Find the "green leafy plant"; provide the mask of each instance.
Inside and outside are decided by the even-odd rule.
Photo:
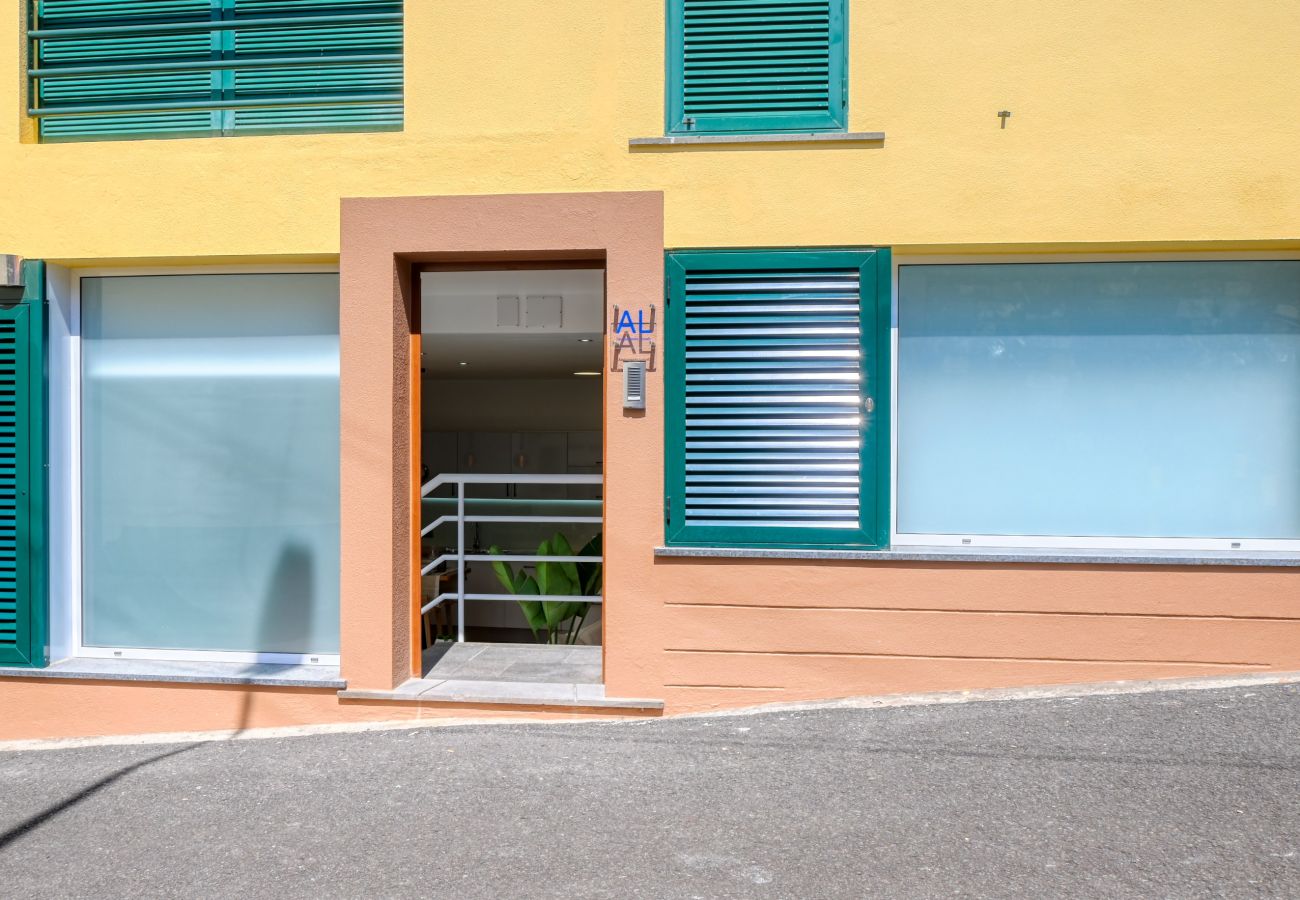
[[[540,544],[536,555],[544,557],[590,556],[598,558],[590,562],[556,561],[540,561],[535,564],[533,574],[529,574],[524,565],[515,570],[505,561],[493,561],[491,565],[496,576],[507,590],[521,598],[517,601],[537,642],[556,644],[574,644],[591,606],[590,602],[572,601],[545,601],[521,599],[528,596],[595,596],[601,592],[603,568],[599,558],[602,551],[600,534],[594,537],[576,554],[562,533],[558,532]],[[492,555],[503,555],[501,548],[494,545],[487,551]]]

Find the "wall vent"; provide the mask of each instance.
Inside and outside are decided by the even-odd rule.
[[[646,409],[645,395],[647,362],[643,360],[625,362],[623,366],[624,377],[623,382],[624,390],[623,405],[624,409]]]
[[[526,295],[525,300],[525,327],[530,328],[563,328],[563,297],[559,295]]]
[[[498,295],[497,300],[497,327],[518,327],[520,323],[520,298],[515,295]]]

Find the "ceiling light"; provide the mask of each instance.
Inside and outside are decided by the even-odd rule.
[[[458,365],[463,367],[468,365],[468,363],[464,361],[462,361],[458,363]]]
[[[575,376],[599,376],[601,373],[598,371],[577,371],[572,373]]]
[[[591,343],[594,339],[587,337],[582,338],[578,338],[579,342],[584,343]]]

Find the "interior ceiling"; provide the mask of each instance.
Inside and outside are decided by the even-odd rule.
[[[600,371],[602,363],[602,347],[600,334],[559,334],[483,335],[423,335],[422,340],[422,366],[425,378],[461,378],[572,377],[576,371]]]
[[[450,379],[569,378],[579,371],[599,372],[602,364],[603,272],[599,270],[517,270],[454,272],[427,272],[422,274],[423,313],[422,367],[425,378]],[[497,310],[498,298],[512,296],[525,299],[533,295],[561,296],[564,307],[563,323],[559,328],[500,327]]]

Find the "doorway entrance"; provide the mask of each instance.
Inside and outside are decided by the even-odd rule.
[[[603,577],[603,335],[605,328],[604,265],[568,261],[554,265],[430,266],[419,272],[418,464],[419,470],[418,637],[423,678],[515,682],[600,683]]]

